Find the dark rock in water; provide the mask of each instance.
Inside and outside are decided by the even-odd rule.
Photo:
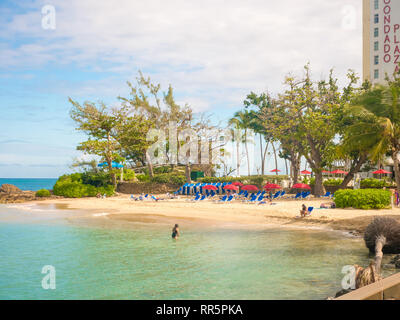
[[[366,228],[364,236],[364,240],[367,247],[371,253],[375,253],[376,239],[381,236],[385,237],[386,241],[385,245],[383,247],[382,252],[386,254],[396,254],[400,253],[400,224],[395,219],[383,217],[376,217],[370,225]]]
[[[352,289],[343,289],[339,291],[338,291],[335,296],[335,298],[337,298],[344,295],[349,293],[353,291]]]
[[[400,254],[398,255],[397,255],[392,259],[390,263],[395,265],[395,267],[400,269]]]
[[[10,184],[3,184],[0,189],[0,193],[5,193],[9,194],[22,193],[22,190],[15,186]]]

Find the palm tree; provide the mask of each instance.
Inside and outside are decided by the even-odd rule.
[[[367,141],[376,140],[375,146],[372,150],[371,158],[375,160],[381,158],[383,154],[390,153],[393,160],[397,189],[400,193],[400,172],[399,163],[400,141],[400,74],[392,81],[388,81],[388,85],[379,85],[367,92],[363,94],[357,99],[352,107],[352,111],[366,120],[353,125],[355,131],[359,133],[356,137],[362,143]]]
[[[236,138],[238,157],[239,160],[239,145],[240,143],[244,143],[246,152],[248,169],[248,175],[251,176],[250,163],[248,148],[248,130],[251,129],[252,125],[252,118],[253,120],[252,113],[247,110],[243,110],[245,111],[239,111],[234,114],[234,117],[229,120],[229,124],[234,126],[236,129],[240,129],[244,130],[244,133],[241,140],[239,140],[237,136]],[[240,164],[238,163],[237,162],[238,169]]]

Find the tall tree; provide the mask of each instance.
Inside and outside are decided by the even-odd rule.
[[[116,176],[112,166],[112,161],[118,157],[118,152],[120,149],[120,144],[117,138],[117,128],[119,124],[125,116],[125,109],[118,109],[108,110],[104,103],[97,104],[90,102],[86,102],[82,105],[70,98],[68,99],[73,106],[70,112],[70,116],[77,124],[77,129],[85,132],[90,137],[87,141],[80,143],[77,149],[89,154],[93,154],[102,157],[107,163],[108,169],[111,175],[113,185],[116,186]]]
[[[361,95],[354,103],[352,107],[352,112],[364,120],[353,125],[352,130],[357,133],[352,137],[362,143],[370,143],[371,139],[377,141],[371,152],[371,157],[375,160],[380,158],[388,152],[391,156],[394,164],[395,177],[397,189],[400,193],[400,172],[399,163],[400,141],[400,74],[396,73],[393,80],[387,79],[387,85],[378,85]]]

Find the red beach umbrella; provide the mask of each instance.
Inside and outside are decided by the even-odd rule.
[[[276,184],[271,183],[267,183],[264,187],[264,189],[269,190],[281,189],[281,186]]]
[[[233,186],[237,186],[241,187],[244,185],[240,182],[233,182],[232,184]]]
[[[278,172],[282,172],[278,169],[273,169],[275,170],[271,170],[270,172],[274,172],[274,173]]]
[[[332,173],[330,171],[324,170],[323,169],[322,173]]]
[[[292,186],[293,189],[302,189],[311,190],[311,187],[309,185],[301,183],[299,183]]]
[[[214,191],[219,189],[215,186],[213,185],[207,185],[202,188],[205,190],[214,190]]]
[[[379,170],[378,170],[372,173],[375,174],[390,174],[392,173],[385,170],[381,169]]]
[[[300,174],[307,175],[311,175],[311,172],[306,170],[304,170],[300,172],[302,173]]]
[[[231,190],[238,191],[239,189],[239,187],[232,184],[230,185],[228,185],[223,188],[226,190]]]
[[[257,187],[254,185],[246,185],[244,186],[240,189],[247,191],[257,191],[259,190],[258,187]]]
[[[335,174],[346,174],[349,173],[342,170],[338,170],[340,169],[333,171],[330,173]]]

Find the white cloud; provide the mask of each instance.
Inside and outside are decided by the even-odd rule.
[[[117,88],[121,83],[136,76],[136,72],[139,68],[164,85],[172,84],[178,95],[200,111],[224,104],[238,107],[249,90],[259,91],[268,89],[273,92],[279,90],[285,74],[293,70],[298,72],[307,61],[311,62],[315,76],[326,75],[331,67],[335,67],[337,74],[343,79],[349,67],[361,72],[361,0],[279,0],[226,1],[218,0],[172,0],[168,1],[154,0],[141,1],[137,0],[106,1],[80,0],[62,1],[51,1],[56,8],[57,30],[41,30],[40,10],[45,1],[38,1],[30,5],[30,12],[12,16],[10,21],[0,26],[0,35],[6,42],[0,43],[0,67],[42,67],[50,63],[61,65],[73,64],[86,69],[111,72],[115,74],[111,79],[84,83],[77,88],[81,93],[94,91],[99,88]],[[357,13],[355,30],[350,30],[342,27],[344,17],[343,7],[353,5]],[[25,40],[17,46],[8,45],[7,39],[20,39]]]

